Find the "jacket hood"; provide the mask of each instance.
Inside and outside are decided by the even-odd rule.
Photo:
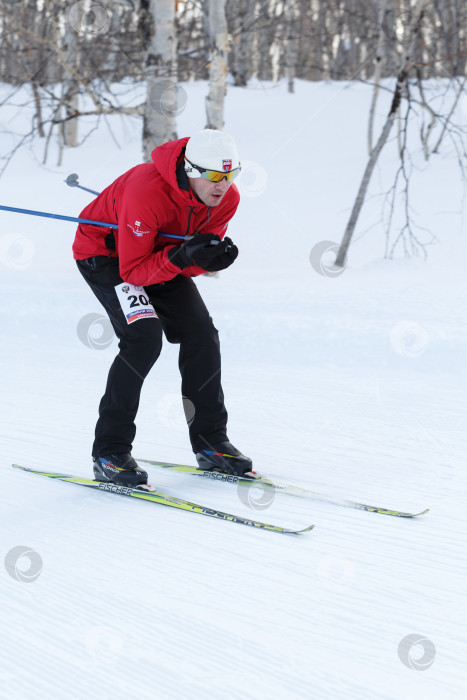
[[[177,177],[177,168],[183,160],[186,145],[190,137],[167,142],[156,148],[151,154],[154,165],[161,176],[170,186],[175,192],[177,197],[190,206],[198,206],[196,205],[206,206],[199,202],[192,194],[188,184],[186,189],[182,188]]]

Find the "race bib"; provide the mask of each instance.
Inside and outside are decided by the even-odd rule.
[[[144,318],[158,318],[153,306],[150,302],[143,287],[124,282],[114,287],[123,312],[126,318],[128,324]]]

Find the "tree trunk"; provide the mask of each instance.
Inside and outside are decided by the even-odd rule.
[[[229,63],[231,72],[236,86],[245,87],[254,70],[252,52],[252,37],[254,32],[255,12],[256,0],[232,0],[226,6],[226,12],[228,28],[233,38],[229,53]]]
[[[413,11],[412,20],[407,33],[409,44],[405,53],[402,67],[399,72],[390,109],[385,123],[379,138],[370,155],[352,210],[338,253],[335,263],[336,266],[341,267],[345,265],[348,250],[372,174],[379,156],[390,134],[401,100],[403,89],[413,64],[413,59],[417,36],[420,25],[420,19],[423,7],[429,0],[419,0]]]
[[[176,59],[175,6],[174,0],[146,0],[145,4],[148,13],[145,28],[145,66],[144,71],[147,88],[147,93],[143,129],[143,159],[150,162],[152,150],[158,146],[177,138],[175,116],[177,112],[176,99],[177,95],[176,76],[177,78]]]
[[[42,112],[41,99],[37,83],[32,81],[32,87],[35,105],[36,108],[35,117],[37,125],[38,134],[41,139],[45,137],[44,127],[43,129]]]
[[[210,72],[209,93],[206,99],[207,128],[214,129],[222,129],[224,124],[224,100],[226,92],[226,81],[228,70],[228,40],[227,23],[225,13],[225,0],[209,0],[209,22],[211,49],[210,54]]]
[[[61,126],[62,130],[62,141],[64,146],[69,147],[76,147],[78,142],[78,118],[72,116],[78,113],[79,107],[79,87],[73,75],[67,74],[64,79],[63,84],[63,92],[64,114],[66,119]],[[68,21],[65,26],[64,51],[64,63],[71,68],[73,72],[77,72],[79,57],[78,36]]]
[[[383,55],[384,33],[384,29],[386,10],[389,0],[380,0],[380,6],[378,16],[378,28],[379,32],[375,60],[376,62],[374,78],[374,88],[369,118],[368,129],[368,152],[370,155],[373,148],[373,133],[374,117],[381,78],[382,63]]]
[[[288,93],[294,93],[294,83],[297,58],[297,41],[296,34],[297,30],[296,23],[296,0],[287,0],[285,8],[286,22],[286,66],[288,89]]]

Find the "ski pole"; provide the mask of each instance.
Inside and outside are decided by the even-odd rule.
[[[83,190],[95,195],[99,195],[100,193],[96,191],[90,189],[79,184],[79,175],[76,173],[72,173],[68,175],[64,182],[68,185],[72,187],[77,187]],[[159,231],[159,235],[163,235],[166,237],[184,240],[191,240],[194,236],[183,236],[175,234],[171,234],[160,232]],[[217,245],[220,241],[211,241],[210,245]],[[93,223],[99,225],[98,222],[85,222],[88,223]],[[226,251],[230,250],[230,246],[228,246]],[[118,228],[118,226],[111,226],[114,228]]]
[[[67,216],[63,215],[20,208],[10,207],[4,205],[0,205],[0,210],[16,213],[20,213],[29,215],[49,218],[79,223],[89,224],[112,229],[118,229],[118,224],[110,223],[87,219]],[[79,177],[75,172],[66,177],[65,183],[70,186],[74,186],[99,196],[100,193],[80,185],[78,181]],[[194,236],[186,236],[159,231],[157,235],[184,241],[191,240]],[[216,240],[210,242],[210,245],[216,245],[220,242]]]
[[[0,205],[0,210],[42,217],[45,217],[54,219],[80,223],[90,224],[106,228],[118,229],[118,224],[109,223],[81,218],[73,217],[45,212],[12,207]],[[187,237],[182,235],[159,232],[159,235],[180,240],[187,240]]]
[[[98,221],[81,218],[72,217],[44,212],[0,205],[0,210],[31,215],[74,222],[81,223],[91,224],[108,228],[118,229],[118,224],[107,223]]]
[[[64,182],[68,185],[72,187],[77,187],[83,190],[95,195],[99,195],[100,193],[79,184],[79,176],[77,173],[73,173],[68,175]],[[165,237],[174,238],[180,240],[189,240],[189,237],[181,236],[181,235],[159,232],[159,235],[164,235]],[[99,224],[99,222],[87,222],[83,220],[80,222],[88,223],[92,223],[98,225],[106,226],[106,224]],[[118,228],[118,225],[109,225],[113,228]]]
[[[71,186],[72,187],[77,187],[83,190],[95,195],[99,195],[100,193],[85,187],[79,184],[79,178],[78,174],[74,173],[68,175],[65,181],[67,185]]]

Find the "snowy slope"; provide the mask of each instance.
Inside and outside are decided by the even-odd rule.
[[[2,470],[0,551],[6,563],[1,573],[0,697],[17,700],[216,698],[223,699],[455,700],[466,697],[466,537],[465,421],[466,357],[465,204],[455,158],[449,153],[426,165],[417,151],[412,200],[421,226],[429,227],[440,241],[430,248],[428,260],[382,260],[385,242],[376,195],[387,188],[396,160],[393,142],[384,152],[344,273],[333,278],[316,273],[309,253],[321,240],[340,242],[365,162],[366,118],[371,92],[363,85],[298,83],[293,97],[280,85],[228,90],[226,129],[236,135],[244,164],[241,206],[228,231],[241,248],[238,262],[217,279],[201,278],[197,282],[221,334],[224,382],[231,440],[254,458],[257,471],[331,495],[407,510],[432,509],[419,520],[401,520],[277,494],[262,504],[246,504],[236,488],[151,469],[150,481],[163,491],[252,518],[294,527],[314,523],[317,527],[305,537],[291,538],[58,483],[10,469],[11,462],[89,476],[92,433],[108,367],[116,352],[115,338],[94,350],[103,326],[93,326],[87,346],[78,325],[87,314],[100,314],[100,307],[78,274],[70,255],[74,225],[1,212],[0,263],[4,292],[2,310]],[[80,149],[66,152],[63,166],[40,166],[42,144],[18,155],[0,181],[0,203],[76,215],[88,200],[86,193],[67,188],[62,182],[70,172],[78,172],[82,183],[97,190],[141,159],[139,125],[111,120],[117,146],[103,124]],[[177,348],[166,343],[160,358],[144,385],[134,456],[193,463],[178,389]],[[185,84],[189,103],[178,119],[179,136],[203,127],[205,83]],[[417,634],[425,639],[427,669],[417,671],[397,656],[401,640]],[[19,110],[0,113],[2,128],[27,118]],[[33,550],[32,580],[24,582],[31,561],[15,547]],[[420,643],[410,650],[413,666],[425,653]]]

